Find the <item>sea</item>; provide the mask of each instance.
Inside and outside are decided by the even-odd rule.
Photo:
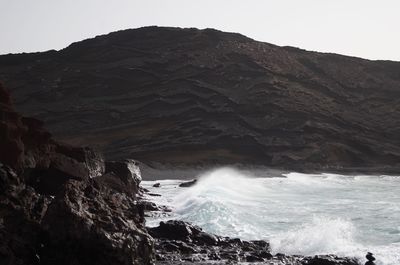
[[[298,254],[302,255],[333,254],[341,256],[355,257],[364,263],[366,252],[372,252],[376,258],[376,265],[400,265],[400,176],[374,175],[346,175],[325,173],[315,174],[305,174],[293,172],[280,173],[260,170],[246,170],[229,167],[200,171],[195,177],[198,181],[193,187],[183,188],[178,185],[186,180],[170,179],[142,181],[142,187],[162,196],[147,196],[147,199],[159,205],[166,205],[173,210],[167,215],[157,215],[147,218],[147,226],[156,226],[162,221],[173,219],[187,221],[202,227],[204,231],[218,235],[251,240],[263,239],[270,242],[273,253]],[[160,187],[152,187],[156,183],[160,183]]]

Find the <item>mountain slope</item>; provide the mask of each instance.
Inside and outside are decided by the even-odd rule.
[[[178,164],[250,163],[285,168],[395,167],[400,165],[400,62],[372,61],[339,55],[311,52],[289,47],[280,47],[252,40],[242,35],[211,30],[149,27],[116,32],[72,44],[64,50],[41,53],[0,56],[0,77],[12,91],[17,108],[23,113],[42,120],[57,138],[73,144],[97,145],[109,158],[133,157],[143,161]]]

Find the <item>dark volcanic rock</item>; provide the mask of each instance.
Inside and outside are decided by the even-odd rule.
[[[255,41],[238,34],[226,33],[210,29],[205,30],[149,27],[117,32],[76,43],[62,50],[42,53],[0,56],[0,77],[12,90],[18,109],[44,121],[58,138],[73,144],[97,145],[112,159],[134,157],[142,161],[189,164],[210,163],[236,163],[260,164],[278,167],[338,169],[342,167],[379,167],[383,170],[392,170],[400,162],[400,108],[400,62],[373,61],[333,54],[311,52],[289,47],[282,47]]]
[[[289,265],[359,265],[355,259],[338,257],[333,255],[325,255],[312,257],[294,256],[287,256],[283,254],[272,255],[270,252],[270,247],[268,242],[262,240],[248,241],[243,241],[237,238],[222,237],[207,233],[205,233],[202,229],[187,222],[170,220],[166,222],[161,222],[158,227],[148,228],[149,233],[155,238],[155,247],[157,264],[187,264],[208,264],[228,264],[240,262],[254,262],[258,264]],[[188,261],[188,263],[184,262],[179,261]],[[211,261],[214,263],[206,263]]]
[[[197,183],[197,179],[195,179],[190,181],[184,182],[179,184],[179,187],[190,187],[196,184]]]
[[[134,200],[124,193],[116,193],[104,187],[96,185],[95,181],[84,182],[80,181],[69,181],[63,190],[50,205],[43,222],[47,236],[46,247],[41,257],[45,264],[151,264],[153,252],[153,244],[144,227],[143,212],[140,212]]]
[[[131,159],[127,159],[123,161],[107,161],[105,165],[106,165],[105,174],[97,179],[98,181],[106,183],[110,187],[120,192],[128,193],[133,196],[139,192],[139,185],[141,181],[141,175],[139,167],[136,161]]]
[[[160,222],[160,226],[148,229],[151,235],[156,238],[164,238],[172,240],[191,241],[195,238],[202,232],[201,228],[182,221],[171,220],[166,222]]]
[[[18,176],[16,172],[10,168],[0,163],[0,264],[39,264],[38,250],[41,242],[41,230],[40,223],[44,215],[51,200],[50,198],[37,194],[34,189],[24,184]]]
[[[35,188],[41,194],[55,195],[67,180],[71,179],[84,180],[100,176],[104,173],[104,162],[102,156],[98,153],[89,148],[75,147],[53,143],[52,146],[52,152],[49,153],[48,162],[48,167],[38,166],[30,167],[24,169],[24,176],[26,183]]]
[[[56,146],[55,153],[51,160],[51,166],[69,175],[82,179],[94,178],[103,175],[105,171],[105,166],[103,158],[101,154],[87,147],[76,147],[64,145],[57,144]]]
[[[371,262],[375,261],[375,256],[374,258],[373,253],[369,252],[368,252],[366,256],[366,259]]]
[[[50,155],[54,148],[50,138],[50,134],[43,129],[41,122],[35,119],[23,117],[14,110],[9,93],[0,82],[1,99],[0,100],[0,145],[1,149],[0,156],[0,161],[5,164],[19,171],[26,167],[34,167],[38,166],[43,167],[48,167],[50,159]]]
[[[319,255],[317,256],[305,258],[302,263],[302,264],[307,265],[359,265],[358,261],[356,259],[350,258],[340,258],[336,256],[332,255]]]
[[[104,173],[105,165],[101,155],[89,148],[74,147],[60,144],[52,140],[49,133],[44,130],[40,121],[22,117],[14,111],[7,91],[0,85],[0,260],[0,264],[12,265],[17,264],[66,264],[121,264],[125,265],[152,264],[154,259],[153,240],[145,230],[143,208],[137,206],[136,195],[140,179],[140,172],[133,169],[136,175],[130,175],[132,180],[126,184],[128,193],[121,189],[117,190],[96,179]],[[129,175],[116,170],[115,178],[125,180]]]
[[[1,97],[0,106],[0,161],[6,165],[17,170],[18,174],[22,173],[27,183],[42,193],[54,195],[65,181],[72,178],[81,180],[96,177],[102,175],[105,167],[102,156],[98,153],[87,147],[74,147],[56,142],[51,139],[51,135],[43,127],[43,123],[35,119],[23,117],[14,110],[8,93],[4,87],[0,84]]]
[[[163,212],[161,213],[171,212],[172,210],[168,207],[164,205],[158,205],[152,202],[144,200],[140,200],[138,203],[143,209],[145,211],[154,211]]]
[[[161,261],[166,260],[183,260],[194,261],[217,260],[244,261],[252,262],[257,261],[263,261],[271,257],[269,245],[266,241],[242,241],[239,239],[232,239],[218,236],[204,232],[201,228],[183,221],[170,220],[166,222],[161,222],[158,227],[148,228],[149,233],[156,239],[156,258]]]

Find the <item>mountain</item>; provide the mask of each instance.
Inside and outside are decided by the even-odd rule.
[[[24,114],[42,120],[58,140],[71,144],[94,146],[104,152],[107,158],[115,159],[131,157],[149,163],[184,165],[206,165],[240,163],[290,169],[376,169],[380,171],[396,171],[400,166],[400,62],[374,61],[334,54],[311,52],[291,47],[282,47],[256,41],[239,34],[222,32],[212,29],[147,27],[120,31],[74,43],[62,50],[37,53],[0,55],[0,78],[12,92],[17,109]]]

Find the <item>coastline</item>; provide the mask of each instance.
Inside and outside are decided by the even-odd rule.
[[[343,257],[330,254],[324,254],[312,256],[296,255],[288,255],[284,253],[273,253],[269,241],[264,239],[244,240],[238,237],[232,238],[205,232],[202,228],[191,223],[175,219],[170,219],[167,221],[161,221],[158,226],[151,227],[147,227],[149,233],[155,240],[155,252],[156,264],[164,265],[175,264],[191,264],[195,265],[212,264],[262,264],[279,265],[304,265],[308,264],[319,265],[358,265],[362,262],[353,257]],[[160,215],[168,218],[169,214],[172,210],[167,206],[157,204],[146,199],[155,195],[148,190],[144,189],[144,193],[139,200],[145,210],[145,216],[150,217]],[[180,183],[188,183],[186,180]],[[159,196],[163,196],[162,193],[156,195]]]
[[[189,180],[197,177],[199,174],[219,168],[227,167],[245,171],[258,172],[258,175],[265,177],[278,177],[288,173],[294,172],[308,174],[320,174],[324,173],[329,174],[364,175],[375,175],[400,176],[400,167],[330,167],[326,166],[305,168],[307,167],[288,167],[284,168],[280,167],[273,167],[266,165],[259,164],[249,165],[234,163],[236,164],[205,164],[201,165],[183,164],[173,164],[147,163],[139,162],[141,169],[143,180],[152,180],[175,179]]]

